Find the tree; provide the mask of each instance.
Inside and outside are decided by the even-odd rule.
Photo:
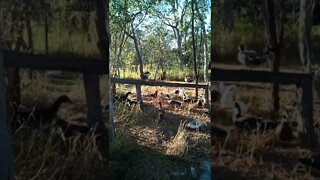
[[[182,50],[182,47],[183,33],[187,27],[187,24],[185,24],[185,17],[189,2],[187,0],[183,1],[169,0],[171,1],[167,1],[165,7],[169,8],[165,10],[165,8],[159,9],[155,9],[154,13],[164,24],[168,26],[173,30],[174,34],[177,44],[178,49],[179,65],[179,69],[182,70],[184,69],[184,58]],[[171,17],[173,14],[173,18]]]
[[[302,0],[304,1],[300,1],[300,11],[299,15],[298,34],[299,47],[300,59],[302,64],[306,72],[310,72],[312,64],[315,64],[314,55],[312,44],[311,32],[313,24],[313,20],[314,10],[316,0]]]
[[[137,31],[139,31],[139,27],[144,21],[150,10],[152,6],[154,6],[157,1],[143,1],[145,0],[133,1],[122,0],[120,1],[112,1],[111,5],[114,13],[116,13],[116,14],[112,16],[117,19],[118,23],[122,25],[122,29],[126,32],[124,33],[133,40],[137,59],[139,64],[140,76],[142,80],[144,75],[143,70],[143,60],[141,54],[141,49],[138,34],[137,36]]]
[[[284,13],[284,0],[279,0],[275,2],[274,0],[265,0],[264,8],[265,18],[264,20],[265,24],[265,32],[267,44],[267,48],[274,56],[272,70],[274,72],[279,72],[281,55],[282,43],[283,35]],[[279,110],[279,84],[275,83],[276,84],[273,84],[272,96],[273,106],[273,110],[278,116]]]
[[[203,15],[205,12],[206,14],[206,10],[203,10],[202,9],[205,7],[207,7],[204,1],[197,1],[195,4],[195,8],[197,12],[197,16],[198,16],[200,21],[202,34],[204,42],[203,41],[204,47],[204,56],[205,54],[204,62],[204,79],[207,83],[209,79],[208,75],[209,57],[208,46],[208,42],[206,30],[205,21]],[[199,3],[202,2],[202,6],[200,10],[199,5]],[[202,12],[200,12],[201,9]],[[200,48],[199,49],[200,51]]]

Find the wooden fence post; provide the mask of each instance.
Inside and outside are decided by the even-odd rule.
[[[0,51],[0,179],[6,180],[10,180],[14,179],[14,170],[13,161],[12,140],[9,131],[7,119],[6,96],[5,84],[4,77],[4,63],[3,54],[1,50]]]
[[[205,99],[206,103],[205,101],[205,107],[209,108],[209,86],[207,86],[203,89],[205,89]]]
[[[108,151],[109,149],[109,137],[107,131],[107,130],[102,119],[102,112],[101,108],[102,108],[100,100],[99,76],[97,74],[89,73],[84,73],[83,77],[84,79],[85,93],[88,110],[87,116],[88,120],[88,124],[92,127],[96,127],[96,133],[101,134],[101,138],[102,142],[101,147],[104,155],[107,157],[109,153]]]
[[[303,131],[301,132],[300,133],[300,137],[301,141],[304,146],[312,148],[313,147],[317,147],[318,145],[317,137],[314,131],[313,120],[313,87],[312,78],[306,78],[302,80],[302,91],[301,108],[302,108],[300,112],[301,114],[303,127]]]

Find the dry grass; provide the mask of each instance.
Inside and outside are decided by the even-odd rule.
[[[166,155],[169,155],[182,156],[188,152],[188,143],[187,141],[188,137],[188,133],[186,129],[185,128],[185,123],[182,122],[179,127],[178,130],[177,134],[175,136],[168,146],[168,148],[166,152]]]
[[[213,122],[220,127],[222,127],[229,132],[229,136],[223,139],[213,138],[214,142],[213,151],[213,175],[218,179],[306,179],[318,179],[314,176],[319,174],[304,166],[298,162],[298,158],[309,157],[317,152],[303,148],[296,137],[292,142],[288,143],[281,142],[276,138],[274,133],[270,132],[256,135],[248,135],[242,134],[235,129],[232,122],[232,109],[227,109],[221,110],[218,108],[213,108]],[[269,111],[271,106],[270,101],[271,92],[269,87],[267,86],[261,88],[259,83],[239,83],[234,90],[234,94],[240,99],[248,105],[248,113],[257,116],[264,118],[271,118],[273,113]],[[295,109],[291,105],[296,100],[295,95],[295,87],[291,86],[281,87],[280,100],[280,108],[287,111],[291,120],[298,118],[294,113]],[[315,120],[318,120],[319,115],[319,105],[316,104],[314,114]],[[247,86],[254,84],[256,86]]]
[[[15,174],[15,178],[19,180],[30,179],[106,179],[108,169],[106,159],[102,158],[97,146],[96,138],[92,135],[83,135],[79,134],[69,138],[64,137],[62,131],[53,127],[43,127],[38,129],[21,128],[14,132],[14,152]],[[69,96],[76,106],[85,106],[84,99],[85,100],[83,83],[81,78],[74,78],[72,85],[56,85],[62,87],[59,89],[47,89],[47,85],[50,84],[48,79],[42,72],[34,71],[34,75],[32,81],[28,78],[26,70],[21,70],[21,83],[22,105],[28,108],[35,106],[48,106],[60,95],[65,94]],[[70,116],[70,108],[66,106],[61,108],[59,116],[65,117]],[[102,82],[101,92],[102,96],[106,93],[105,86],[105,82]],[[84,113],[79,110],[75,113]],[[64,91],[69,89],[69,93]]]
[[[116,147],[111,147],[111,161],[116,178],[123,179],[135,177],[133,179],[157,179],[162,176],[163,179],[178,178],[171,174],[181,172],[186,172],[180,178],[185,179],[190,177],[190,166],[200,169],[199,162],[205,157],[210,156],[210,150],[211,144],[209,131],[204,133],[198,132],[191,132],[184,129],[184,122],[194,119],[210,122],[209,117],[204,115],[205,108],[197,108],[193,105],[187,105],[180,108],[171,107],[164,99],[162,104],[165,111],[165,117],[163,122],[156,123],[158,105],[157,100],[151,97],[143,96],[145,107],[142,111],[136,107],[130,107],[123,103],[115,103],[115,109],[116,141],[112,144]],[[181,100],[177,97],[174,97],[175,88],[157,87],[142,86],[142,95],[153,93],[157,90],[163,93],[171,93],[174,99]],[[117,93],[121,94],[130,91],[135,93],[135,87],[126,85],[128,86],[117,86]],[[187,88],[187,93],[194,97],[194,90]],[[130,95],[129,98],[135,98],[135,95]],[[125,175],[122,173],[129,172]]]

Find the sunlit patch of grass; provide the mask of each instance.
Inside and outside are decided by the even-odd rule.
[[[178,129],[178,131],[171,143],[170,143],[166,152],[167,155],[172,155],[181,156],[185,155],[188,151],[188,133],[185,128],[185,123],[180,123],[180,125]]]

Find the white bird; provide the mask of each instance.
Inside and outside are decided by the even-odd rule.
[[[179,88],[179,92],[178,95],[183,98],[185,94],[185,92],[184,88]]]
[[[266,58],[264,57],[259,56],[255,51],[251,50],[244,50],[244,49],[243,45],[239,45],[238,49],[239,51],[237,56],[238,60],[240,63],[248,68],[249,67],[253,68],[252,67],[261,65],[262,63],[266,61]]]
[[[219,90],[221,94],[220,105],[221,108],[232,108],[234,105],[234,100],[232,94],[232,88],[236,87],[234,86],[236,85],[231,85],[227,86],[226,88],[222,82],[220,85],[219,83]]]
[[[189,77],[190,76],[185,76],[185,80],[184,78],[185,82],[193,82],[193,78]]]
[[[239,104],[236,102],[235,101],[234,105],[233,122],[235,126],[239,129],[243,131],[246,131],[250,133],[256,133],[261,130],[262,124],[262,120],[259,118],[248,116],[243,116],[241,112]]]

